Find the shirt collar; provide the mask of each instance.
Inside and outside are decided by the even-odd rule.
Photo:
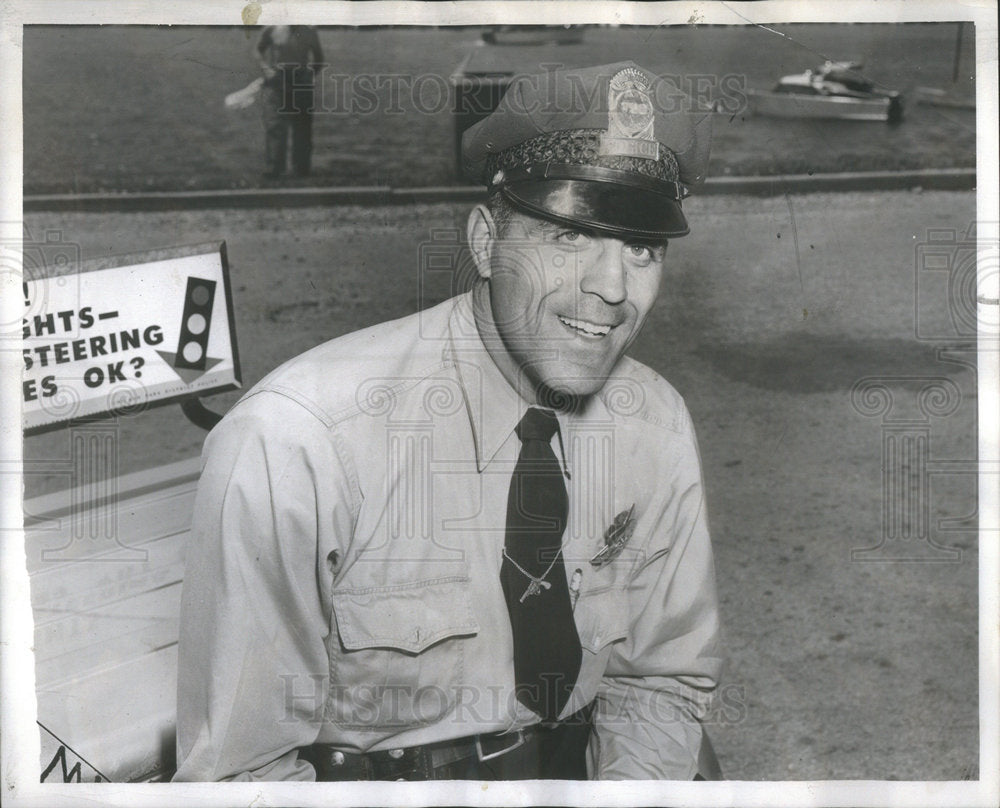
[[[457,297],[449,319],[449,331],[445,359],[454,364],[466,407],[475,444],[477,471],[482,472],[506,441],[530,405],[514,389],[506,380],[490,356],[475,325],[471,292]],[[598,394],[588,398],[580,410],[571,416],[561,412],[556,413],[562,437],[562,448],[567,456],[571,448],[567,437],[570,424],[585,420],[607,421],[610,417],[602,396]],[[570,458],[564,455],[564,461],[568,463]]]
[[[488,353],[475,323],[471,292],[457,298],[449,320],[448,359],[454,364],[465,402],[475,444],[477,468],[480,473],[490,463],[522,417],[529,405],[505,379]]]

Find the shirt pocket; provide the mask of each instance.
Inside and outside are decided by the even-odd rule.
[[[615,643],[628,637],[628,617],[627,596],[622,589],[602,587],[589,592],[583,591],[573,612],[581,645],[584,651],[579,674],[571,703],[565,710],[567,715],[591,702],[596,694],[598,686],[605,672]]]
[[[330,674],[329,719],[345,728],[379,731],[419,726],[439,721],[456,706],[463,675],[467,639],[480,631],[472,609],[468,576],[449,576],[390,586],[335,590],[331,595],[337,631],[330,639]]]
[[[582,593],[573,612],[581,645],[585,649],[596,655],[601,655],[612,643],[627,638],[629,614],[627,596],[624,590],[616,588],[604,588]]]

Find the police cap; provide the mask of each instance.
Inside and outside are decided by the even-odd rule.
[[[686,235],[689,230],[680,202],[705,176],[710,148],[711,113],[693,108],[692,100],[656,75],[629,61],[615,64],[515,77],[496,110],[464,133],[462,146],[463,170],[470,179],[486,184],[491,194],[499,191],[514,207],[530,214],[622,238],[661,239]]]

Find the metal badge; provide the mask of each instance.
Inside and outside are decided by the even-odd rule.
[[[627,511],[620,512],[604,533],[605,546],[596,554],[590,560],[591,565],[600,568],[607,564],[619,555],[633,534],[635,525],[633,517],[635,506],[634,502]]]
[[[649,80],[642,72],[633,68],[626,68],[611,78],[609,86],[608,107],[609,111],[608,134],[610,138],[654,140],[654,107]]]
[[[633,68],[625,68],[610,79],[608,95],[608,122],[607,131],[602,133],[599,148],[600,155],[631,156],[657,161],[660,156],[660,145],[655,139],[655,110],[649,81],[643,73]]]

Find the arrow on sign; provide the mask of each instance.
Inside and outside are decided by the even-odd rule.
[[[177,353],[156,350],[160,357],[164,359],[175,373],[187,384],[191,383],[207,372],[213,367],[223,361],[221,358],[216,358],[206,357],[203,368],[194,368],[178,367],[176,361],[177,357]]]

